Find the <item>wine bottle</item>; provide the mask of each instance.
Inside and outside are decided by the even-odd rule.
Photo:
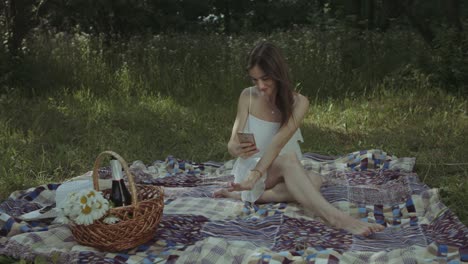
[[[111,166],[112,180],[112,185],[111,200],[115,207],[126,206],[131,204],[131,196],[126,186],[122,177],[122,168],[120,163],[116,158],[112,158],[110,162]]]

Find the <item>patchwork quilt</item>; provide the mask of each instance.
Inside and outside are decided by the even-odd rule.
[[[22,215],[49,206],[55,206],[55,195],[60,183],[52,183],[14,192],[0,204],[0,255],[31,261],[41,260],[45,263],[453,263],[468,263],[468,228],[440,201],[437,189],[432,189],[419,181],[417,174],[413,172],[415,158],[398,158],[381,150],[366,150],[347,154],[339,157],[322,156],[311,153],[304,154],[301,161],[305,169],[319,173],[325,181],[320,191],[328,201],[341,210],[363,221],[380,223],[386,227],[384,231],[365,237],[330,227],[319,219],[307,215],[298,203],[282,203],[252,204],[227,198],[212,198],[213,191],[226,185],[233,177],[230,173],[234,161],[198,163],[171,157],[148,164],[138,161],[133,162],[130,167],[137,183],[163,186],[165,190],[165,206],[163,216],[157,231],[151,240],[135,248],[120,252],[106,252],[77,244],[68,226],[55,223],[52,218],[25,221]],[[104,166],[99,172],[101,181],[110,181],[110,169]],[[89,179],[92,173],[88,172],[71,180]]]

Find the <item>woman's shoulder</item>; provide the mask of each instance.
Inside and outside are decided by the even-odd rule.
[[[258,94],[258,91],[255,86],[249,86],[251,87],[247,87],[242,90],[241,95],[244,96],[250,96],[250,95],[254,96]]]
[[[254,88],[251,92],[251,88],[252,87],[247,87],[242,90],[239,97],[239,104],[242,105],[247,106],[249,103],[252,91],[252,97],[253,95]]]
[[[252,87],[247,87],[243,89],[240,95],[240,99],[243,100],[249,100],[250,98],[255,99],[258,95],[258,90],[254,87],[256,86],[250,86]]]
[[[304,107],[308,107],[309,105],[309,101],[307,97],[299,93],[295,92],[294,95],[294,104],[295,106]]]
[[[294,115],[302,120],[306,113],[308,112],[309,108],[309,101],[307,97],[299,93],[294,93],[294,100],[293,111]]]
[[[250,90],[251,87],[247,87],[242,90],[240,95],[243,96],[249,96]]]

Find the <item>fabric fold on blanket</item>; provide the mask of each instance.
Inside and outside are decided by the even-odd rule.
[[[211,199],[213,191],[224,186],[234,179],[230,173],[234,161],[198,163],[169,156],[164,160],[158,160],[146,165],[140,161],[132,162],[130,169],[137,183],[163,186],[165,190],[165,204],[164,213],[158,229],[151,240],[135,248],[121,252],[106,252],[77,244],[67,225],[54,224],[53,219],[22,220],[21,215],[48,207],[54,207],[56,191],[61,183],[52,183],[14,192],[0,204],[0,254],[29,261],[40,260],[47,263],[261,263],[457,263],[468,262],[468,229],[441,201],[437,189],[432,189],[420,181],[418,175],[412,171],[416,161],[413,157],[400,158],[378,149],[357,151],[338,157],[332,157],[306,152],[301,161],[305,169],[319,173],[324,181],[321,191],[325,198],[339,209],[363,221],[383,224],[386,229],[369,237],[357,236],[324,224],[322,220],[307,215],[302,206],[296,203],[251,204],[227,198]],[[111,180],[109,167],[103,167],[98,170],[100,179],[104,184]],[[69,180],[91,179],[88,172]]]

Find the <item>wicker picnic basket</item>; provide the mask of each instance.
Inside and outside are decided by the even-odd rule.
[[[117,207],[110,209],[107,215],[89,225],[79,225],[72,223],[70,227],[76,241],[81,244],[112,252],[120,251],[133,248],[144,243],[153,238],[157,229],[163,213],[164,201],[164,193],[162,188],[158,186],[144,185],[135,185],[133,176],[130,172],[127,164],[121,156],[112,151],[104,151],[98,155],[94,164],[93,173],[93,183],[95,191],[99,191],[98,170],[100,166],[102,158],[107,155],[113,156],[121,163],[127,177],[129,185],[129,189],[132,196],[132,204],[128,206]],[[102,221],[109,213],[121,219],[119,222],[112,224],[107,224]]]

